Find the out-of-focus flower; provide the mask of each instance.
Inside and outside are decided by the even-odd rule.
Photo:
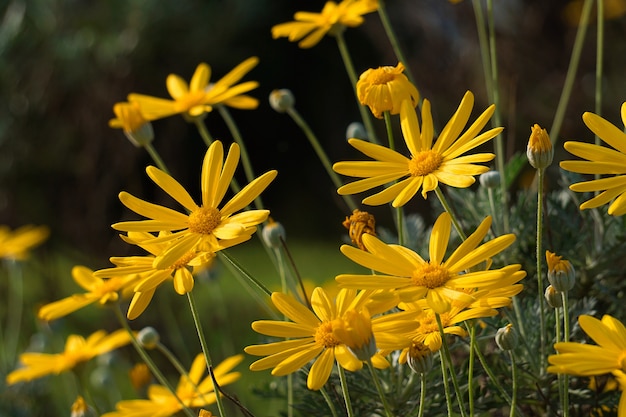
[[[573,0],[566,4],[562,12],[562,16],[567,23],[572,26],[579,26],[584,0]],[[604,19],[609,20],[618,19],[626,14],[626,0],[603,0]]]
[[[129,372],[129,376],[131,383],[135,390],[139,390],[148,385],[152,379],[152,375],[147,364],[143,363],[139,363],[134,365]]]
[[[508,324],[503,327],[498,329],[495,336],[495,341],[498,346],[501,350],[509,351],[514,349],[517,343],[517,334],[513,328],[513,324]]]
[[[0,225],[0,259],[6,259],[23,260],[27,258],[30,250],[44,242],[48,237],[50,232],[47,226],[37,226],[29,225],[23,226],[12,231],[8,226]]]
[[[144,146],[152,142],[154,135],[153,129],[151,123],[145,119],[141,112],[141,109],[138,103],[119,102],[115,104],[113,108],[116,118],[109,121],[109,126],[113,128],[118,128],[123,129],[124,133],[131,143],[137,147]]]
[[[394,115],[400,113],[401,102],[408,99],[412,106],[416,107],[419,101],[419,93],[417,89],[408,79],[403,73],[405,69],[403,63],[398,63],[396,67],[388,66],[384,66],[374,69],[369,69],[362,73],[359,78],[356,85],[357,91],[357,96],[361,104],[369,107],[375,117],[382,118],[383,112],[387,111]]]
[[[294,17],[295,21],[279,24],[272,27],[272,35],[274,39],[282,37],[287,37],[289,41],[294,42],[301,41],[297,44],[301,48],[310,48],[314,46],[327,34],[333,36],[343,31],[347,27],[356,27],[362,24],[364,20],[362,16],[377,10],[378,6],[378,0],[343,0],[338,4],[333,1],[327,1],[321,13],[308,12],[300,11],[295,13]]]

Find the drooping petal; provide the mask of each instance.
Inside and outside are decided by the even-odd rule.
[[[309,372],[307,379],[307,387],[311,390],[319,390],[327,382],[333,367],[335,359],[333,349],[325,349],[316,360],[313,364]]]

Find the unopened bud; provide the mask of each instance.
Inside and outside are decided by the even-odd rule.
[[[286,89],[276,89],[271,92],[269,96],[269,102],[271,107],[276,111],[280,113],[283,113],[292,108],[295,104],[295,98],[293,94],[290,90]]]
[[[574,268],[569,261],[560,259],[563,257],[549,251],[546,251],[546,257],[548,265],[548,280],[557,291],[562,292],[566,292],[570,290],[574,287],[576,274]]]
[[[270,217],[268,222],[263,228],[262,232],[262,236],[264,240],[268,247],[274,248],[278,248],[282,247],[282,243],[286,238],[286,233],[284,228],[281,223],[275,221]]]
[[[433,355],[431,350],[427,346],[420,342],[413,342],[409,348],[407,355],[407,363],[414,372],[418,374],[425,374],[429,372],[433,365]]]
[[[531,133],[527,147],[527,157],[531,165],[537,169],[545,169],[552,163],[554,152],[552,144],[546,130],[541,128],[537,123],[531,129]]]
[[[512,324],[508,324],[508,325],[499,329],[496,333],[495,339],[496,343],[500,349],[505,350],[512,350],[515,348],[517,341],[517,335],[513,328]]]
[[[144,348],[148,349],[152,349],[156,347],[160,340],[159,333],[152,327],[149,326],[144,328],[138,333],[137,338],[139,342]]]
[[[363,124],[359,122],[353,122],[348,125],[346,132],[346,139],[356,138],[363,140],[369,140],[368,135],[366,130]]]
[[[563,306],[562,293],[556,290],[553,285],[549,285],[546,290],[544,295],[548,305],[553,308],[559,308]]]
[[[494,189],[499,187],[501,179],[499,171],[489,171],[484,173],[479,176],[479,183],[484,187],[488,189]]]
[[[71,407],[71,412],[70,417],[95,417],[96,414],[92,408],[88,406],[88,405],[82,396],[78,396],[74,402]]]

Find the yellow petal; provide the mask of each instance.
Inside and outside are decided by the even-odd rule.
[[[332,370],[334,362],[334,358],[333,349],[325,349],[313,364],[309,372],[307,379],[307,387],[311,390],[317,390],[321,389],[328,379]]]

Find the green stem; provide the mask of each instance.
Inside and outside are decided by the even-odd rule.
[[[597,18],[596,63],[595,86],[595,114],[600,116],[602,113],[602,86],[603,64],[604,29],[604,0],[597,0]],[[601,225],[594,221],[594,247],[601,251],[602,240]],[[595,139],[594,141],[597,146],[601,145],[601,141],[598,135],[595,135]],[[594,179],[600,179],[602,175],[598,174],[594,174]],[[595,191],[593,195],[598,195],[599,191]]]
[[[585,0],[583,6],[571,56],[564,84],[552,125],[549,133],[553,146],[556,144],[562,123],[564,119],[565,113],[572,91],[584,43],[586,32],[588,26],[590,13],[592,8],[593,0]]]
[[[561,308],[555,308],[555,318],[556,322],[555,329],[555,343],[561,342]],[[565,394],[564,390],[563,379],[564,374],[557,374],[557,380],[559,392],[559,396],[560,404],[563,405],[565,400],[564,399]]]
[[[287,279],[285,264],[282,254],[279,247],[274,248],[274,253],[277,259],[278,271],[280,276],[281,284],[281,290],[284,294],[288,294],[289,290]],[[294,397],[293,380],[293,374],[287,374],[287,413],[288,417],[293,417],[293,401]],[[288,321],[288,317],[284,315],[283,319]]]
[[[472,321],[466,323],[470,328],[470,348],[468,362],[468,391],[469,413],[470,416],[474,416],[474,383],[473,378],[475,357],[474,346],[476,343],[476,324]]]
[[[545,311],[545,303],[543,281],[542,261],[543,257],[542,252],[543,230],[543,205],[544,183],[544,169],[538,169],[537,172],[538,195],[537,200],[537,224],[536,247],[536,262],[538,286],[538,292],[540,320],[540,375],[545,374],[546,362],[545,340],[546,336]]]
[[[157,350],[167,358],[170,363],[174,366],[181,376],[187,376],[188,374],[186,370],[179,361],[176,357],[166,346],[159,342],[155,346]]]
[[[296,266],[295,262],[287,245],[285,240],[281,236],[280,238],[282,248],[287,256],[290,262],[292,268],[296,276],[304,301],[307,305],[309,309],[312,309],[311,303],[305,287],[303,279]]]
[[[447,376],[447,370],[444,357],[443,352],[440,351],[440,362],[441,368],[442,378],[446,400],[447,409],[448,417],[452,417],[453,415],[452,406],[452,402],[448,379]]]
[[[119,322],[128,333],[131,339],[131,342],[142,359],[146,364],[152,373],[162,386],[166,387],[170,392],[174,396],[181,406],[185,414],[189,417],[196,417],[192,411],[184,403],[176,394],[175,390],[156,365],[138,341],[134,333],[131,329],[126,319],[118,306],[112,309],[113,310]]]
[[[384,408],[385,414],[388,417],[394,417],[385,395],[384,391],[381,384],[377,374],[376,373],[370,357],[366,362],[367,365],[370,371],[371,376]]]
[[[296,124],[300,127],[318,156],[331,180],[336,188],[340,188],[343,184],[338,175],[333,171],[331,162],[330,161],[319,141],[311,129],[295,108],[291,107],[286,111]],[[358,207],[350,195],[343,196],[345,202],[351,212]]]
[[[348,386],[346,378],[345,371],[341,365],[337,362],[337,366],[340,379],[342,392],[344,399],[348,417],[354,417],[354,411],[353,411],[349,393]]]
[[[213,364],[200,320],[194,297],[192,292],[188,292],[187,295],[188,300],[195,327],[197,332],[205,359],[208,371],[213,383],[213,388],[220,417],[225,417],[226,415],[218,383],[213,372]]]
[[[144,148],[148,153],[159,169],[169,175],[169,171],[166,166],[159,154],[156,150],[152,145],[153,144],[149,143],[145,145],[144,144]]]
[[[493,227],[495,237],[500,235],[499,228],[499,222],[495,204],[495,200],[493,190],[492,188],[487,188],[488,197],[490,209],[493,220]]]
[[[203,117],[197,117],[193,119],[194,124],[196,125],[197,129],[201,136],[207,148],[212,144],[214,140],[213,138],[206,127]]]
[[[453,224],[457,232],[464,242],[467,238],[467,237],[463,231],[458,220],[451,207],[448,203],[446,199],[439,186],[434,190],[445,211],[449,213]]]
[[[368,139],[374,143],[379,143],[375,131],[371,118],[371,114],[368,108],[361,104],[358,98],[356,86],[358,79],[344,38],[341,32],[335,36],[342,59],[350,80],[355,96],[362,120],[368,134]]]
[[[489,39],[487,34],[485,21],[482,9],[481,0],[473,0],[472,3],[476,21],[476,25],[480,48],[486,90],[488,99],[492,103],[494,102],[493,97],[493,85],[488,81],[492,79],[491,72],[491,68],[489,50]]]
[[[404,242],[403,210],[403,207],[396,207],[395,212],[396,224],[398,236],[398,244],[403,246]],[[383,113],[386,129],[388,139],[389,149],[395,150],[395,144],[393,132],[393,128],[391,119],[391,115],[389,111],[384,111]]]
[[[327,404],[332,415],[332,417],[339,417],[336,409],[327,391],[322,387],[319,391],[323,397]]]
[[[566,291],[561,292],[563,305],[562,307],[563,311],[563,341],[568,342],[570,338],[569,303],[568,292]],[[569,375],[565,374],[564,373],[562,381],[563,383],[563,388],[562,409],[563,417],[569,417]]]
[[[457,377],[456,379],[456,374],[452,369],[452,363],[450,351],[447,342],[446,333],[445,335],[440,315],[437,312],[435,315],[439,330],[442,341],[443,355],[442,359],[442,363],[446,363],[447,366],[444,367],[450,367],[450,377],[452,381],[460,411],[461,416],[465,417],[466,415],[462,394],[459,387]],[[444,381],[447,379],[445,374],[443,375]],[[442,366],[442,371],[444,368]]]
[[[406,74],[410,82],[417,87],[417,85],[414,79],[413,74],[409,67],[408,62],[403,53],[400,47],[392,25],[386,11],[385,4],[385,0],[378,0],[378,14],[380,18],[386,34],[391,44],[393,50],[395,54],[399,61],[403,64],[406,69]]]
[[[271,296],[272,292],[259,281],[250,274],[234,259],[226,252],[222,250],[218,252],[218,256],[226,260],[245,278],[249,281],[260,290],[268,296]]]
[[[515,417],[516,414],[517,402],[518,383],[517,378],[517,369],[515,359],[514,351],[512,349],[508,351],[509,353],[511,363],[512,375],[512,398],[510,410],[510,417]]]
[[[424,405],[426,393],[426,374],[421,372],[420,377],[420,403],[417,417],[423,417],[424,409]]]

